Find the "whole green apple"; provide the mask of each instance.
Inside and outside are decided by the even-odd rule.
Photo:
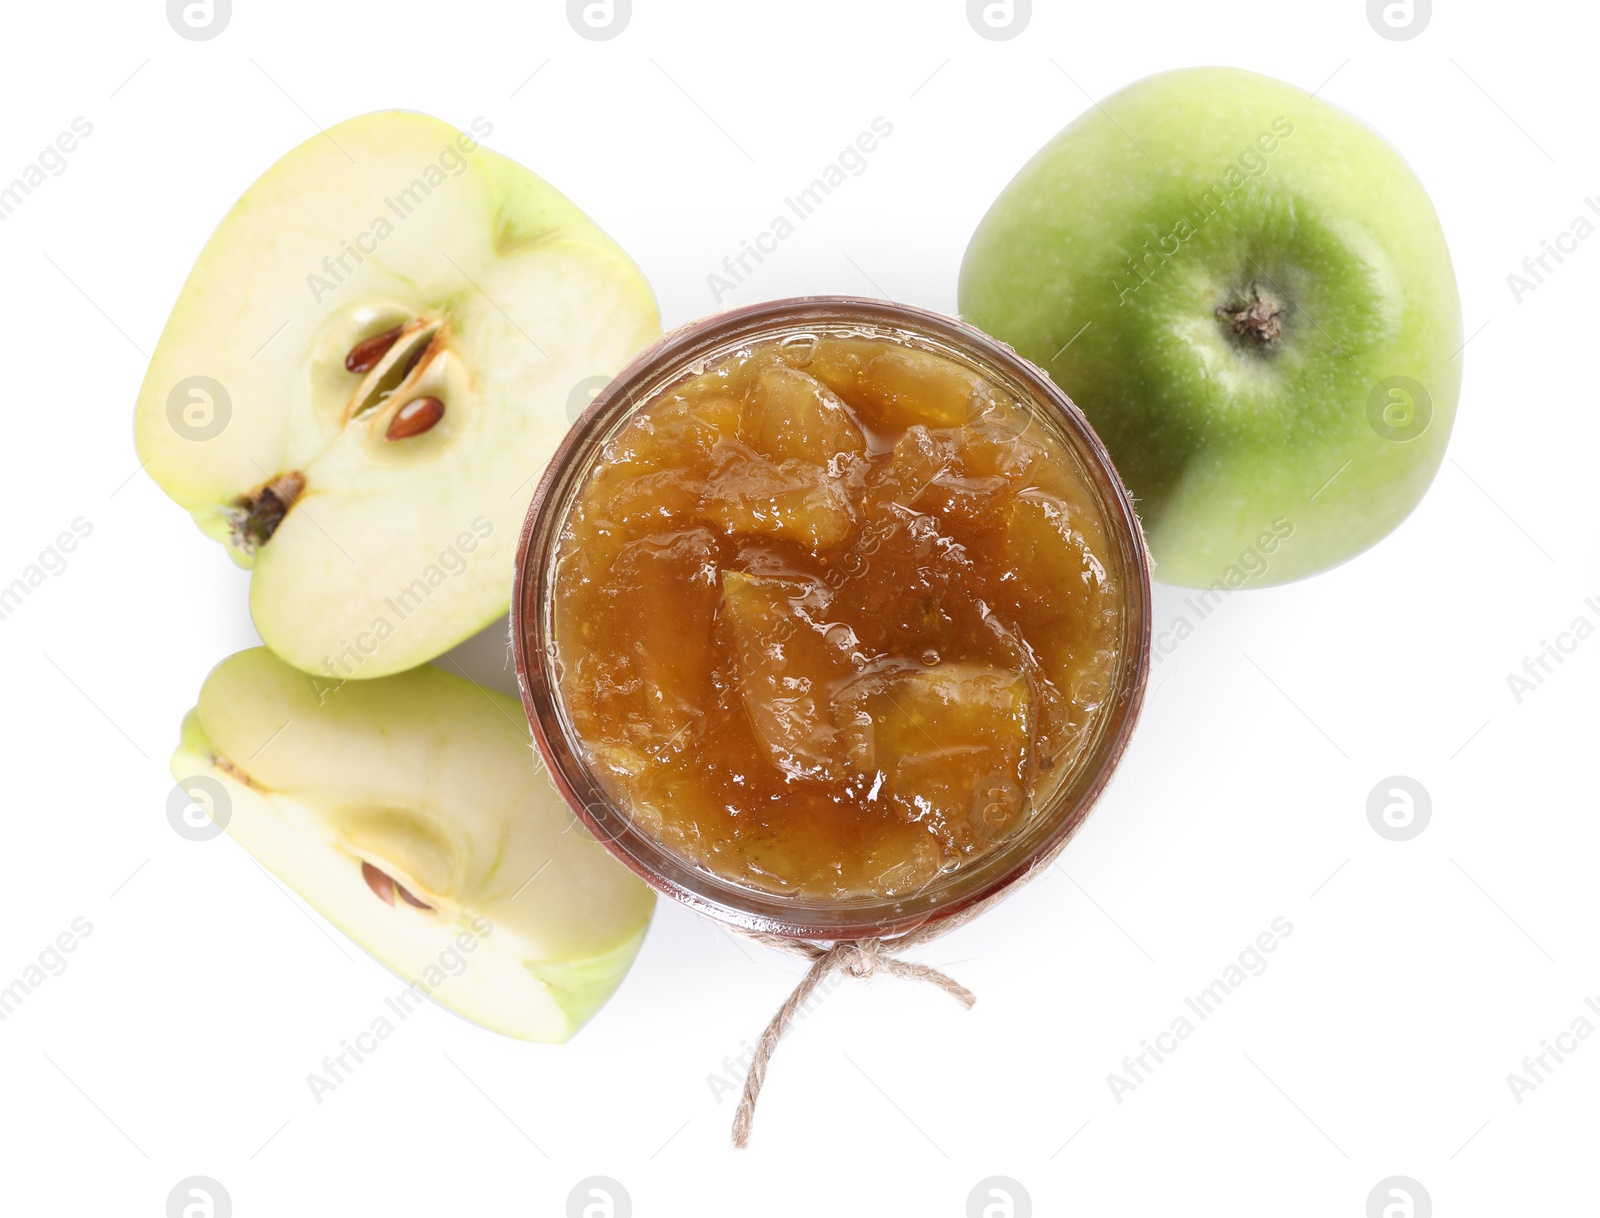
[[[1281,583],[1316,573],[1354,556],[1392,531],[1421,499],[1443,459],[1459,393],[1460,310],[1454,272],[1438,219],[1423,186],[1396,150],[1356,119],[1290,85],[1234,68],[1196,68],[1149,77],[1104,100],[1056,136],[1012,180],[982,220],[965,255],[958,289],[961,315],[1044,368],[1088,415],[1138,503],[1160,579],[1192,586]]]

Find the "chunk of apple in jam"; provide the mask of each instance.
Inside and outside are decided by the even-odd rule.
[[[965,592],[978,576],[967,550],[948,533],[935,515],[910,508],[895,499],[899,486],[887,480],[869,486],[857,530],[841,553],[829,557],[828,576],[836,585],[840,616],[853,624],[865,646],[872,651],[914,656],[949,646],[960,633],[960,621],[974,608]]]
[[[851,684],[840,696],[839,719],[853,767],[873,778],[875,797],[887,801],[904,821],[923,824],[952,855],[967,855],[998,840],[1020,820],[1031,781],[1034,717],[1027,680],[1021,673],[978,663],[959,662],[895,673],[866,675]]]
[[[1098,535],[1098,522],[1085,519],[1081,509],[1070,500],[1032,488],[1012,499],[1001,547],[1004,563],[1022,578],[1007,582],[1013,609],[1044,626],[1030,642],[1053,679],[1059,683],[1071,709],[1069,726],[1062,734],[1060,744],[1070,750],[1083,742],[1075,739],[1111,688],[1115,664],[1116,611],[1114,589],[1086,531]]]
[[[946,427],[960,426],[971,418],[984,384],[977,374],[949,360],[910,348],[893,347],[881,351],[866,365],[858,379],[858,392],[877,407],[885,419],[907,425],[919,422]]]
[[[1107,572],[1080,528],[1077,509],[1065,499],[1044,491],[1030,489],[1015,496],[1009,504],[1001,550],[1007,568],[1021,576],[1016,596],[1036,613],[1055,620],[1071,619],[1085,624],[1107,581]]]
[[[822,465],[794,458],[775,462],[737,441],[718,443],[699,507],[703,516],[730,535],[784,538],[815,551],[843,542],[853,528],[854,516],[845,487]]]
[[[980,387],[989,399],[975,399],[976,418],[960,427],[944,427],[916,424],[902,431],[894,446],[889,477],[896,487],[895,499],[906,506],[957,520],[973,528],[998,528],[1003,522],[1010,495],[1031,485],[1047,458],[1040,436],[1030,434],[1036,426],[1024,408]]]
[[[975,372],[952,359],[921,350],[873,340],[834,339],[823,343],[805,366],[805,372],[831,389],[870,427],[894,434],[917,423],[940,428],[960,426],[981,415],[997,398],[992,388]]]
[[[730,570],[722,573],[723,607],[734,646],[741,695],[755,736],[784,774],[802,778],[837,777],[844,773],[838,735],[832,719],[831,697],[841,680],[853,675],[862,659],[851,628],[829,622],[830,590],[817,578],[754,575]]]
[[[835,338],[822,342],[803,364],[805,372],[826,386],[854,407],[857,382],[862,370],[878,351],[881,344],[869,341]]]
[[[905,431],[895,445],[890,473],[896,487],[895,501],[904,507],[979,528],[992,525],[1002,511],[1005,498],[1013,488],[1013,480],[1000,473],[975,473],[967,462],[964,449],[964,428],[931,430],[919,424]]]
[[[713,641],[692,624],[710,618],[718,598],[717,538],[702,527],[644,537],[623,547],[593,607],[593,616],[578,627],[580,634],[619,632],[632,641],[624,654],[611,655],[581,647],[570,647],[565,659],[577,667],[572,710],[589,721],[583,730],[616,743],[628,743],[662,759],[694,745],[703,717],[694,697],[708,681],[716,660]]]
[[[731,396],[688,397],[678,394],[653,404],[648,411],[640,414],[607,448],[600,466],[603,476],[595,484],[602,487],[606,479],[631,477],[656,471],[672,471],[705,466],[719,440],[737,435],[742,410],[740,401]]]
[[[996,405],[959,431],[959,449],[963,467],[970,476],[1001,476],[1019,489],[1028,484],[1049,465],[1041,435],[1033,430],[1041,425],[1032,421],[1023,407],[1013,403],[1007,406]]]
[[[849,458],[863,455],[867,447],[861,429],[837,394],[811,376],[782,364],[772,364],[761,369],[739,425],[739,438],[750,447],[775,460],[794,459],[828,465],[835,474]]]
[[[640,416],[610,442],[594,474],[593,489],[576,507],[574,525],[591,533],[591,543],[570,557],[575,571],[581,570],[585,579],[605,578],[624,546],[644,536],[695,524],[701,485],[718,441],[737,435],[742,404],[727,395],[693,400],[679,396],[665,399]]]
[[[609,499],[599,501],[603,511],[595,512],[595,524],[610,534],[628,539],[663,530],[692,517],[698,504],[698,483],[691,471],[668,469],[637,475],[621,481]]]

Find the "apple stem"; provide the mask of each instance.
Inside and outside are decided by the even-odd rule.
[[[306,478],[296,470],[279,475],[234,502],[230,524],[234,544],[252,554],[270,539],[304,489]]]

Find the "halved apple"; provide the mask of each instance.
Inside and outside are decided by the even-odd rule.
[[[137,447],[153,479],[243,566],[253,567],[250,609],[263,640],[297,668],[342,677],[377,677],[423,663],[484,627],[508,608],[516,537],[538,476],[565,430],[573,386],[614,372],[660,332],[655,299],[638,269],[616,245],[550,184],[441,121],[415,113],[387,112],[351,119],[291,150],[243,194],[204,247],[170,315],[139,394],[135,423]]]
[[[184,725],[171,770],[181,784],[203,777],[220,784],[225,794],[208,810],[242,846],[373,956],[437,1001],[489,1029],[526,1040],[560,1043],[572,1035],[613,993],[638,951],[653,908],[654,894],[587,835],[541,772],[520,707],[508,698],[429,666],[379,680],[334,684],[293,669],[263,647],[235,654],[212,671]]]

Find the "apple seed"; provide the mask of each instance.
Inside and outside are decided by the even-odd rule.
[[[395,884],[396,889],[403,900],[417,908],[425,910],[433,909],[414,895],[402,885]]]
[[[402,391],[419,367],[423,366],[442,349],[434,343],[443,325],[439,320],[417,322],[401,329],[384,352],[376,359],[370,370],[358,386],[347,414],[347,419],[361,418],[385,405],[393,395]]]
[[[385,433],[385,438],[392,441],[406,439],[429,431],[439,422],[445,411],[443,403],[438,398],[425,396],[411,400],[401,407],[391,421]]]
[[[361,871],[363,878],[372,892],[387,904],[393,906],[395,898],[395,885],[392,878],[363,860]]]
[[[351,348],[344,361],[347,371],[354,373],[366,373],[376,365],[400,337],[404,327],[397,325],[391,329],[363,340]]]
[[[408,891],[404,886],[397,883],[388,875],[367,862],[362,861],[362,877],[372,892],[387,904],[394,906],[396,892],[409,904],[419,909],[428,910],[432,908]]]

